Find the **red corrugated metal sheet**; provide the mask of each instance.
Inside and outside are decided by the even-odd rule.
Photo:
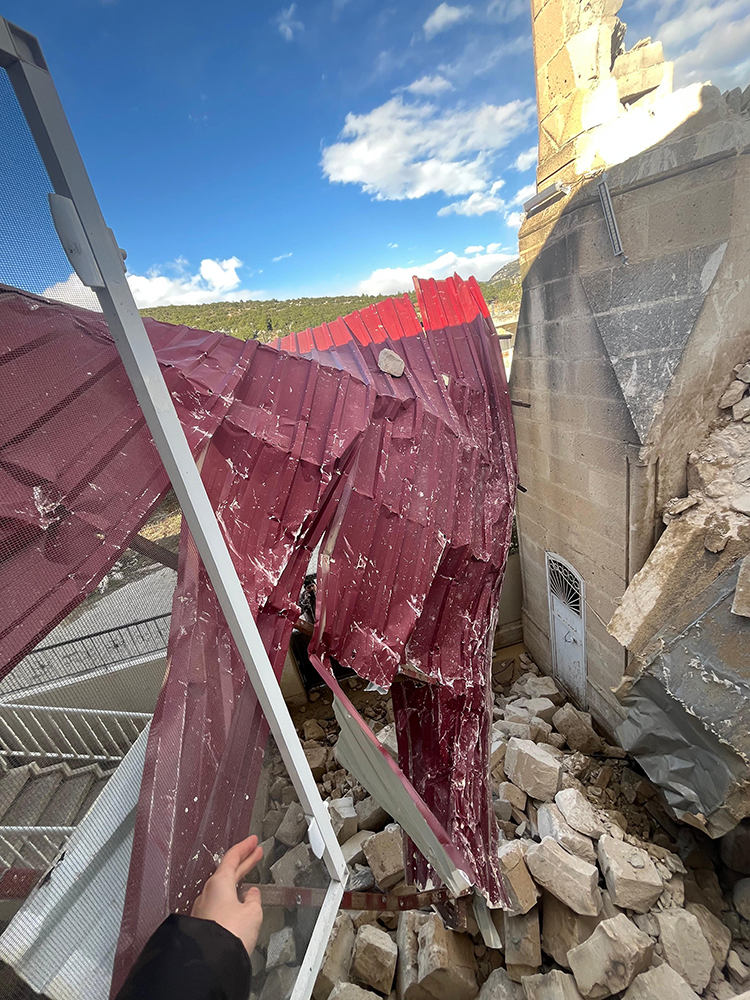
[[[323,657],[330,655],[381,685],[393,685],[402,767],[452,841],[481,889],[495,902],[501,897],[487,780],[490,724],[489,671],[494,617],[509,542],[516,481],[513,429],[500,348],[477,285],[458,278],[416,286],[424,330],[408,297],[386,301],[327,326],[287,337],[275,347],[145,321],[194,451],[201,446],[202,473],[276,671],[280,671],[309,554],[324,535],[318,590],[319,619],[312,647]],[[0,441],[0,468],[23,498],[25,513],[0,566],[0,595],[27,565],[35,567],[14,616],[25,637],[0,647],[7,663],[20,655],[95,585],[159,498],[166,484],[101,317],[20,295],[0,295],[0,329],[18,329],[18,343],[0,359],[14,378],[35,378],[52,387],[39,416],[29,421],[19,405],[21,427]],[[266,729],[218,606],[188,537],[183,536],[169,650],[170,667],[151,730],[114,985],[167,909],[187,910],[222,847],[247,829]],[[406,373],[397,379],[381,371],[377,361],[384,346],[402,356]],[[41,484],[55,497],[54,524],[42,524],[34,487]],[[100,422],[88,418],[106,374],[109,404]],[[46,552],[69,525],[77,526],[61,560]],[[76,505],[76,489],[96,482],[97,520],[91,503]],[[80,467],[72,479],[63,475],[69,464],[59,442],[70,442]],[[397,675],[402,664],[416,666],[431,682],[423,685]],[[20,433],[28,452],[23,467],[7,460]],[[63,596],[50,599],[49,582],[73,579]],[[413,875],[428,877],[423,860],[411,858]],[[55,415],[66,414],[65,424],[47,432]],[[102,455],[95,467],[87,456]]]

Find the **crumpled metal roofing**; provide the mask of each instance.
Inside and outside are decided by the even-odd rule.
[[[490,705],[489,670],[497,603],[510,538],[516,481],[514,436],[500,346],[477,284],[457,278],[416,285],[424,330],[408,298],[391,300],[271,346],[145,321],[149,332],[275,669],[280,674],[308,558],[322,536],[314,655],[333,656],[382,686],[393,685],[401,766],[464,861],[463,868],[493,903],[502,899],[488,782]],[[16,533],[1,552],[11,558],[0,566],[0,594],[29,559],[34,571],[15,615],[23,635],[0,635],[0,655],[11,665],[97,583],[167,488],[155,453],[101,316],[11,293],[0,296],[0,328],[18,327],[17,349],[0,360],[53,386],[39,421],[21,420],[27,459],[8,464],[17,435],[0,444],[0,467],[18,486]],[[248,828],[267,729],[215,598],[189,537],[184,530],[168,657],[169,670],[151,728],[113,990],[153,928],[168,910],[187,910],[220,850]],[[383,346],[401,355],[406,371],[399,379],[383,373],[377,363]],[[425,861],[411,852],[410,873],[423,882],[430,877]],[[56,499],[51,516],[40,513],[35,488]],[[48,593],[52,579],[73,581],[54,600]],[[72,538],[62,558],[51,556],[57,537]],[[105,385],[97,423],[88,399],[97,400]],[[43,367],[23,368],[38,349]],[[74,365],[51,364],[76,350]],[[60,441],[76,454],[61,461]],[[68,418],[50,434],[56,414]]]

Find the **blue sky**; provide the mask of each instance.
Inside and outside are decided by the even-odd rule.
[[[209,6],[186,0],[4,0],[1,14],[39,36],[109,225],[127,250],[134,291],[141,305],[256,297],[284,297],[357,292],[388,293],[408,285],[411,273],[442,275],[454,269],[485,278],[515,254],[520,203],[533,192],[536,128],[528,0],[485,0],[465,4],[415,0],[300,0],[296,3],[219,0]],[[710,77],[723,88],[750,81],[750,0],[626,0],[619,16],[628,23],[627,46],[649,33],[664,40],[667,58],[676,58],[676,85]]]

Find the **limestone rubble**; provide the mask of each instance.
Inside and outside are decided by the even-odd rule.
[[[742,825],[720,844],[674,821],[659,792],[618,748],[609,745],[585,713],[564,711],[569,702],[550,677],[542,676],[526,652],[494,666],[494,711],[496,724],[513,718],[535,730],[533,741],[495,729],[491,740],[503,748],[492,761],[491,781],[500,836],[498,854],[512,908],[492,911],[502,948],[489,947],[470,917],[468,933],[454,933],[434,910],[340,912],[313,993],[313,1000],[475,1000],[603,1000],[609,996],[634,1000],[728,1000],[750,988],[750,915],[747,847],[750,835]],[[315,733],[327,764],[318,784],[337,826],[351,834],[341,845],[350,870],[350,886],[399,894],[412,891],[404,882],[403,832],[352,775],[339,766],[334,752],[338,733],[327,693],[297,712],[301,740]],[[289,784],[276,761],[270,781],[264,821],[267,877],[280,884],[313,884],[318,862],[308,848],[297,802],[289,800]],[[254,961],[260,991],[286,988],[289,971],[300,964],[306,939],[275,909],[268,913]],[[377,735],[390,724],[390,702],[353,677],[347,685]],[[568,735],[555,731],[537,711],[549,716],[551,704]],[[581,745],[598,748],[596,753],[583,753]]]

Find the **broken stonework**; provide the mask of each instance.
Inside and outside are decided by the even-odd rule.
[[[380,353],[378,357],[378,366],[384,373],[389,374],[394,377],[400,377],[404,374],[405,368],[405,363],[399,354],[389,348],[384,348]]]
[[[746,920],[750,920],[750,878],[745,878],[738,881],[734,886],[732,895],[735,908]]]
[[[707,941],[717,968],[722,969],[726,963],[732,939],[730,930],[706,907],[697,903],[687,903],[686,910],[696,918],[703,934]]]
[[[329,1000],[375,1000],[377,994],[349,982],[342,982],[337,984],[329,996]]]
[[[505,968],[498,968],[493,971],[483,985],[478,996],[478,1000],[525,1000],[523,987],[511,979]]]
[[[300,843],[280,857],[270,868],[271,876],[276,884],[288,886],[295,885],[300,874],[312,864],[313,858],[309,846],[305,843]]]
[[[314,986],[312,995],[314,1000],[327,1000],[332,991],[337,984],[348,983],[350,966],[355,939],[355,932],[351,918],[346,912],[340,912],[335,918],[333,926],[324,954],[323,961]]]
[[[638,930],[624,914],[602,921],[587,941],[570,951],[568,959],[580,991],[587,1000],[601,1000],[628,987],[634,978],[650,966],[653,955],[653,942],[649,936]]]
[[[537,828],[539,837],[543,838],[548,836],[555,840],[571,853],[592,864],[596,863],[597,857],[591,839],[576,831],[567,823],[558,807],[553,803],[543,803],[537,811]]]
[[[398,958],[396,978],[396,992],[398,1000],[430,1000],[430,995],[426,989],[419,985],[418,952],[418,935],[419,931],[428,918],[428,914],[415,910],[406,910],[399,914],[396,942],[398,949]]]
[[[500,843],[498,849],[499,866],[504,878],[504,884],[509,896],[511,905],[508,912],[512,915],[528,912],[536,902],[540,893],[530,875],[524,859],[524,850],[520,840],[516,840]]]
[[[505,760],[505,771],[512,782],[532,797],[544,801],[553,799],[560,786],[562,770],[562,765],[552,754],[541,746],[530,741],[512,738],[509,742]]]
[[[560,965],[569,969],[568,952],[589,938],[600,921],[599,916],[585,916],[577,914],[551,893],[545,892],[543,896],[542,909],[542,950]]]
[[[385,931],[372,924],[365,924],[357,931],[350,970],[350,978],[385,995],[390,993],[395,972],[398,952],[396,944]]]
[[[524,976],[533,975],[541,964],[541,948],[538,911],[535,907],[529,913],[512,916],[506,913],[504,917],[504,945],[506,968],[511,979],[520,982]]]
[[[527,798],[526,793],[511,782],[506,781],[500,783],[497,788],[497,794],[500,799],[506,801],[512,806],[521,811],[525,811]]]
[[[390,817],[381,806],[377,803],[373,797],[369,796],[356,803],[356,811],[360,830],[366,830],[379,831],[389,821]]]
[[[596,867],[569,853],[550,837],[545,837],[540,844],[532,844],[526,851],[526,864],[536,882],[564,902],[577,913],[596,917],[601,907],[601,893],[598,887],[598,871]]]
[[[597,839],[607,831],[602,819],[581,791],[575,788],[566,788],[559,791],[555,797],[555,802],[568,824],[575,830],[589,837]]]
[[[281,966],[271,970],[264,984],[259,996],[259,1000],[287,1000],[290,996],[299,972],[297,968],[289,966]]]
[[[602,749],[602,741],[594,731],[590,714],[577,709],[569,702],[559,708],[553,717],[552,722],[557,731],[564,735],[569,746],[572,750],[587,753],[596,753]]]
[[[391,824],[384,830],[370,837],[364,844],[364,851],[368,865],[372,871],[376,884],[384,891],[403,879],[404,870],[403,849],[403,840],[401,828],[396,824]]]
[[[476,978],[476,961],[471,940],[446,928],[438,914],[430,914],[419,931],[418,938],[419,951],[418,956],[419,985],[423,987],[435,998],[449,997],[453,1000],[472,1000],[479,993]]]
[[[294,962],[296,958],[296,951],[294,933],[294,927],[286,926],[271,935],[268,943],[266,955],[266,968],[269,969]]]
[[[527,1000],[582,1000],[581,995],[577,987],[573,976],[558,970],[553,970],[548,973],[525,978],[523,984]],[[662,996],[661,1000],[666,1000]]]
[[[356,863],[361,863],[365,862],[364,845],[373,835],[372,831],[368,830],[361,830],[342,844],[342,852],[348,865],[352,865]]]
[[[350,840],[357,832],[358,826],[358,819],[352,797],[348,796],[328,801],[328,805],[331,822],[339,843],[343,844]]]
[[[623,1000],[697,1000],[698,996],[683,978],[667,964],[663,964],[657,967],[650,969],[636,977],[624,995]]]
[[[660,933],[659,938],[666,962],[677,972],[698,992],[702,992],[708,984],[714,965],[714,959],[706,939],[695,916],[682,908],[671,908],[659,913],[658,920]]]
[[[278,828],[275,835],[276,839],[288,847],[294,847],[302,842],[307,832],[307,822],[301,805],[297,802],[292,802],[288,807]]]
[[[642,914],[650,909],[662,893],[664,885],[653,862],[645,851],[605,834],[598,842],[598,854],[600,866],[613,902],[622,909],[631,909]]]

